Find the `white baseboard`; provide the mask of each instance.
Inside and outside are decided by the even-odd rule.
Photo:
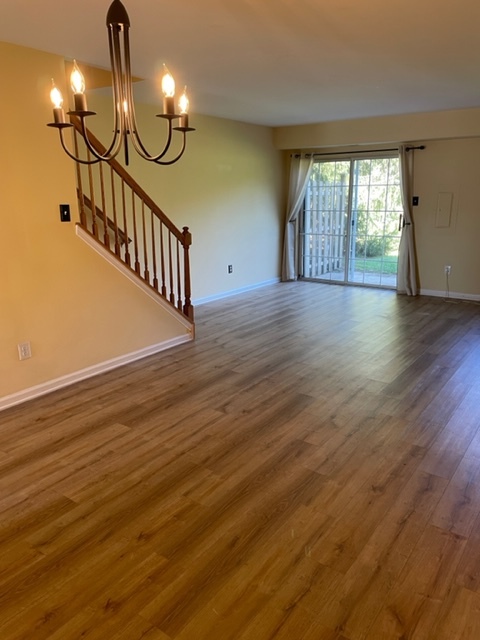
[[[467,294],[459,292],[450,291],[448,294],[444,291],[423,289],[420,289],[420,295],[437,297],[453,299],[459,300],[476,301],[474,302],[480,301],[480,295],[474,294]]]
[[[16,405],[20,404],[62,388],[69,386],[75,383],[125,365],[135,361],[193,340],[192,333],[179,336],[154,345],[149,346],[134,352],[129,353],[72,373],[46,382],[10,395],[6,396],[0,398],[0,411]]]
[[[193,300],[192,304],[196,306],[204,304],[222,299],[243,293],[257,289],[266,286],[278,283],[281,281],[279,277],[237,289],[231,290],[210,296]]]

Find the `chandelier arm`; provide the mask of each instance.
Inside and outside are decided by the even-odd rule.
[[[95,148],[89,140],[88,131],[87,127],[85,126],[85,122],[84,118],[81,118],[81,132],[86,146],[89,151],[99,160],[103,161],[107,161],[111,160],[116,157],[122,145],[122,139],[117,129],[115,132],[110,147],[106,150],[104,154],[100,154]]]
[[[124,138],[123,133],[125,130],[125,122],[123,112],[123,98],[121,80],[121,61],[120,48],[118,34],[118,26],[112,24],[107,27],[108,35],[110,59],[112,72],[113,94],[114,132],[109,146],[102,155],[96,150],[89,140],[88,131],[83,118],[81,120],[81,126],[83,138],[88,149],[95,157],[101,160],[108,161],[116,157],[120,150]]]
[[[132,80],[130,57],[129,36],[129,22],[123,24],[123,48],[121,47],[120,42],[119,32],[117,32],[115,41],[117,45],[116,53],[117,57],[117,84],[120,89],[122,94],[121,103],[124,107],[120,114],[122,121],[122,130],[125,150],[125,164],[129,165],[129,157],[128,140],[129,134],[134,140],[134,132],[136,129],[136,122],[135,109],[133,97]]]
[[[125,128],[123,107],[125,99],[121,91],[121,62],[120,49],[118,35],[118,28],[114,33],[115,25],[109,25],[108,34],[110,60],[112,75],[114,126],[115,135],[108,153],[114,146],[115,136],[122,138],[122,132]]]
[[[115,25],[109,25],[108,32],[109,47],[113,81],[113,100],[114,122],[114,132],[109,147],[105,149],[103,153],[98,152],[90,140],[88,130],[85,123],[85,114],[68,112],[69,114],[78,116],[82,136],[86,147],[92,155],[96,158],[95,162],[100,161],[110,161],[118,155],[124,141],[125,123],[125,115],[122,108],[123,102],[121,88],[121,59],[119,52],[118,30],[115,32]],[[83,161],[78,158],[73,158],[77,161],[83,164],[93,164],[93,161]],[[65,151],[65,145],[63,145]]]
[[[185,151],[186,147],[186,133],[187,132],[183,131],[183,143],[182,148],[177,156],[171,160],[167,161],[162,161],[159,159],[153,159],[151,160],[157,164],[164,166],[171,165],[178,161],[183,155]]]
[[[165,156],[171,146],[173,129],[172,124],[172,120],[168,119],[168,133],[166,142],[162,151],[156,155],[151,155],[147,150],[143,143],[137,130],[135,128],[132,132],[132,143],[135,149],[140,156],[146,160],[153,162],[156,162]]]
[[[89,165],[95,164],[101,161],[101,158],[97,156],[94,160],[84,160],[76,156],[70,151],[66,145],[63,134],[63,129],[59,129],[59,134],[62,147],[66,154],[72,159],[76,162],[80,164]]]
[[[113,81],[114,123],[114,133],[112,137],[110,145],[103,154],[97,151],[90,141],[87,128],[85,124],[85,118],[80,115],[81,132],[86,146],[89,151],[96,159],[95,161],[84,161],[75,159],[82,164],[92,164],[98,161],[107,161],[111,160],[117,156],[121,148],[123,141],[123,137],[122,132],[125,131],[125,125],[124,116],[122,116],[122,109],[123,103],[121,91],[121,85],[118,81],[121,76],[121,59],[119,56],[118,31],[114,31],[114,25],[110,25],[108,29],[110,57],[112,69]]]
[[[110,61],[112,66],[113,86],[114,132],[109,148],[103,153],[99,153],[91,143],[88,134],[88,130],[85,124],[85,118],[79,114],[81,133],[86,146],[95,159],[89,161],[74,157],[66,148],[62,136],[62,146],[69,156],[82,164],[93,164],[102,160],[107,162],[117,156],[122,146],[123,138],[121,129],[125,130],[124,124],[121,113],[121,105],[118,84],[118,57],[115,61],[115,52],[118,52],[118,46],[115,48],[115,36],[112,32],[112,27],[108,28],[108,41],[110,52]]]
[[[133,85],[131,73],[130,54],[129,40],[127,31],[125,31],[124,40],[125,74],[126,81],[124,87],[126,94],[125,98],[128,106],[128,115],[130,122],[130,132],[133,146],[136,152],[144,159],[152,162],[156,162],[165,156],[171,145],[173,128],[171,119],[168,119],[168,132],[166,141],[163,150],[159,153],[155,155],[150,154],[143,142],[139,133],[136,117],[135,106],[133,96]]]

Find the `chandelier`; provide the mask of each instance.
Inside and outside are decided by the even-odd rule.
[[[186,145],[186,133],[195,129],[189,127],[188,112],[189,101],[185,89],[178,103],[179,111],[175,111],[175,81],[165,66],[162,80],[163,102],[163,112],[156,116],[167,120],[168,128],[164,147],[157,155],[151,155],[147,150],[138,132],[133,95],[129,40],[130,21],[126,10],[120,0],[113,0],[106,16],[113,87],[114,115],[114,131],[111,142],[104,153],[99,153],[90,142],[85,120],[89,116],[96,115],[95,111],[89,111],[87,107],[84,78],[75,60],[70,80],[74,98],[74,109],[67,112],[67,116],[77,116],[86,147],[94,158],[87,160],[79,158],[68,149],[64,139],[64,129],[73,127],[72,122],[66,122],[62,95],[52,80],[52,88],[50,94],[53,105],[54,121],[47,125],[58,129],[62,147],[69,157],[81,164],[91,164],[101,161],[108,161],[116,157],[123,146],[125,155],[125,164],[129,164],[129,154],[128,143],[129,137],[135,150],[145,160],[162,165],[170,165],[182,158]],[[163,160],[172,144],[173,131],[182,132],[183,142],[179,152],[173,159]],[[178,120],[177,126],[172,125]]]

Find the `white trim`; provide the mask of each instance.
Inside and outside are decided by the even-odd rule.
[[[158,293],[153,287],[142,281],[138,274],[122,262],[113,254],[100,243],[96,241],[94,237],[86,231],[77,223],[76,226],[76,235],[80,238],[90,247],[125,276],[134,284],[171,315],[177,319],[185,328],[192,330],[193,324],[188,318],[179,312]]]
[[[439,297],[447,299],[459,300],[480,301],[480,295],[476,294],[467,294],[458,292],[450,291],[450,292],[435,290],[420,289],[420,295],[428,296]]]
[[[146,347],[131,353],[120,356],[92,366],[29,388],[13,394],[0,398],[0,411],[68,386],[80,381],[106,372],[179,345],[193,340],[192,334],[182,335],[157,344]]]
[[[219,293],[214,295],[203,298],[197,299],[192,302],[193,306],[197,306],[222,299],[243,293],[257,289],[266,286],[279,283],[281,281],[280,277],[272,279],[237,289]]]

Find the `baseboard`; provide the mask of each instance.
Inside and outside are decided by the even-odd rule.
[[[38,397],[71,385],[75,383],[136,361],[149,356],[193,340],[191,333],[173,338],[122,356],[117,357],[81,370],[66,375],[4,397],[0,398],[0,411],[28,401]]]
[[[281,281],[279,277],[237,289],[231,290],[210,296],[193,300],[193,305],[196,306],[219,300],[233,296],[250,291],[266,286],[279,283]]]
[[[476,302],[480,301],[480,295],[474,294],[467,294],[459,292],[452,291],[448,292],[443,291],[435,290],[420,289],[420,295],[427,296],[439,297],[447,299],[461,300],[472,301]]]

